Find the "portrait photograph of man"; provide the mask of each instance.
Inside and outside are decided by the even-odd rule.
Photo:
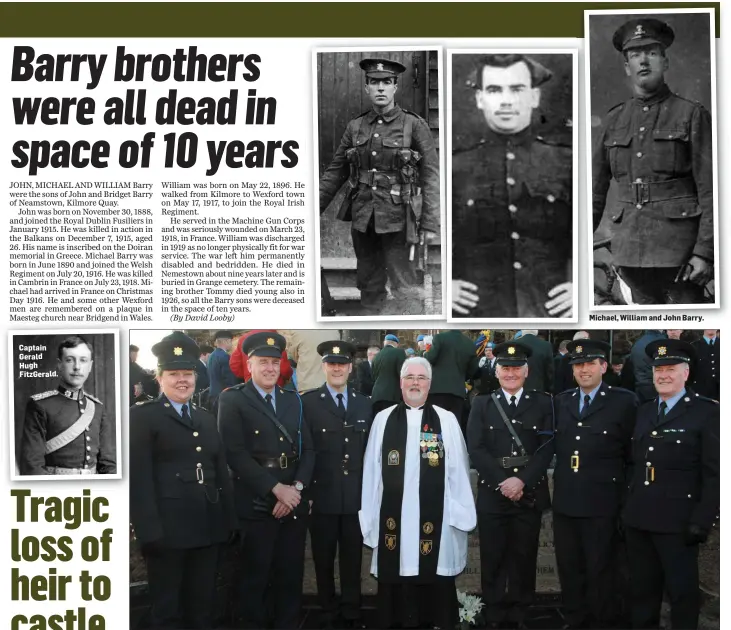
[[[100,331],[81,335],[74,331],[33,334],[10,333],[10,349],[11,373],[15,383],[11,388],[11,406],[14,416],[14,468],[11,474],[12,478],[34,476],[39,479],[67,479],[103,475],[107,478],[121,478],[117,447],[120,443],[118,409],[117,333]]]
[[[448,298],[450,320],[516,319],[529,320],[549,318],[571,321],[576,315],[577,284],[574,271],[576,231],[576,173],[575,162],[577,98],[576,90],[577,56],[575,50],[542,51],[470,51],[449,51],[449,145],[450,198],[451,274]]]
[[[320,275],[318,287],[320,298],[318,319],[337,317],[442,317],[442,290],[440,168],[440,50],[344,50],[314,52],[316,136],[320,214],[318,235]]]
[[[586,13],[587,78],[592,148],[590,182],[593,198],[594,306],[606,308],[676,306],[712,307],[719,305],[715,271],[717,267],[717,228],[714,183],[716,176],[714,145],[715,79],[713,10],[693,9],[659,14],[591,12]]]

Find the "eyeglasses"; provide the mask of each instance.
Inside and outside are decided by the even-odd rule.
[[[419,383],[423,383],[428,381],[432,379],[425,376],[419,375],[420,376],[411,375],[407,375],[403,377],[403,381],[411,382],[415,381]]]

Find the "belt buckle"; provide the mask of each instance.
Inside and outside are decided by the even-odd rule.
[[[646,482],[654,482],[655,480],[655,468],[653,467],[646,467]]]
[[[577,455],[572,455],[570,459],[570,465],[572,470],[578,470],[579,468],[579,456]]]
[[[202,467],[197,467],[196,470],[196,478],[199,484],[203,484],[204,482],[204,475]]]
[[[635,203],[639,205],[643,205],[650,202],[650,187],[649,183],[639,182],[633,182],[634,191]]]
[[[279,461],[280,469],[285,469],[288,467],[288,463],[287,456],[283,454],[279,457]]]
[[[502,458],[502,464],[503,468],[506,468],[510,466],[509,462],[507,461],[511,458],[506,456]]]

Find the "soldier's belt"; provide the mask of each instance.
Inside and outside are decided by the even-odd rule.
[[[393,194],[400,195],[401,188],[400,179],[401,175],[399,171],[380,171],[376,169],[365,170],[360,168],[358,182],[371,187],[389,188]]]
[[[255,460],[262,466],[266,468],[285,469],[295,464],[300,459],[296,456],[288,457],[285,455],[275,458],[268,458],[254,457]]]
[[[673,199],[692,197],[696,197],[697,193],[694,179],[691,177],[682,178],[658,182],[640,183],[636,182],[619,184],[618,200],[622,202],[627,202],[638,205],[641,205],[652,202],[665,201]]]
[[[48,474],[59,475],[94,475],[98,474],[96,468],[97,467],[89,468],[69,468],[50,466],[45,466],[44,469]]]
[[[507,468],[523,466],[527,465],[530,460],[530,455],[524,455],[526,456],[504,457],[495,459],[502,468]]]

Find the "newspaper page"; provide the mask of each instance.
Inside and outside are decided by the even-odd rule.
[[[720,327],[725,314],[721,243],[730,237],[722,215],[727,73],[721,28],[727,6],[595,9],[587,3],[342,5],[335,3],[76,5],[42,5],[3,3],[0,199],[3,206],[6,357],[0,368],[7,391],[0,455],[7,518],[3,538],[3,625],[14,630],[103,630],[156,628],[611,627],[720,628],[720,423]],[[361,23],[369,12],[388,27],[381,33]]]

